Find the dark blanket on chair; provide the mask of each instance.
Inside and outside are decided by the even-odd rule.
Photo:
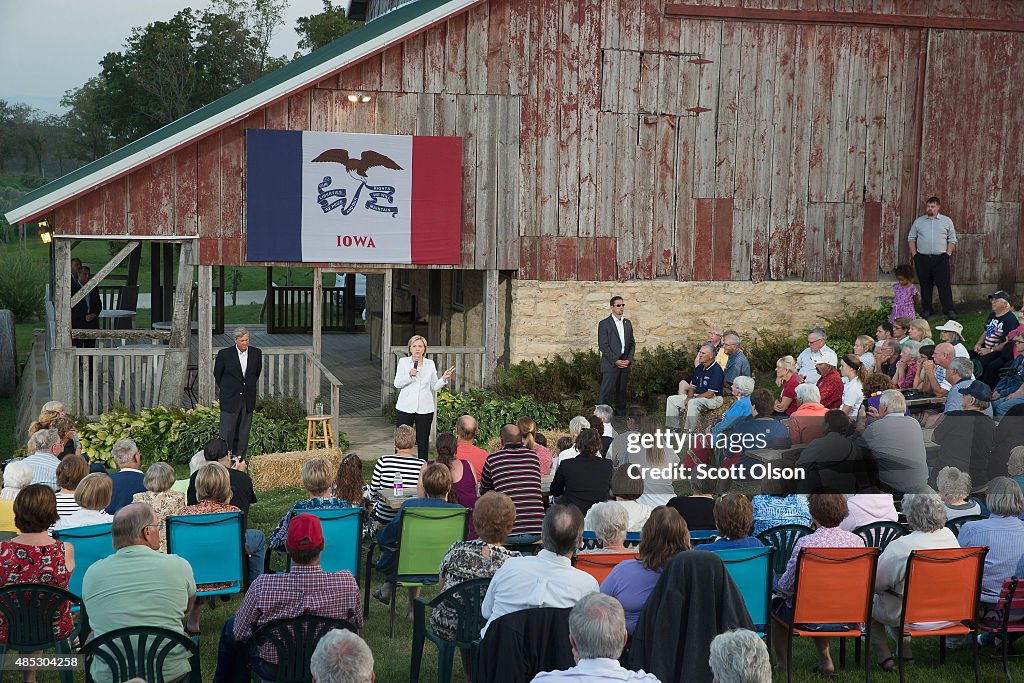
[[[515,612],[502,616],[490,625],[476,652],[476,666],[474,680],[492,683],[529,683],[538,672],[569,669],[575,664],[569,640],[568,619],[571,608],[533,608]]]

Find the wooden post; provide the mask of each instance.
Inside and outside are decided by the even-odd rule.
[[[199,294],[198,308],[199,312],[198,349],[198,402],[202,405],[211,405],[213,398],[212,357],[212,317],[210,313],[212,300],[212,265],[200,265],[198,274]]]
[[[174,293],[171,332],[168,350],[164,360],[157,404],[166,407],[173,407],[182,405],[190,350],[189,343],[191,328],[189,317],[189,307],[191,299],[193,266],[193,240],[188,240],[181,244],[179,255],[179,268]]]
[[[322,307],[323,292],[321,268],[313,268],[312,310],[312,350],[314,357],[320,360],[322,351],[322,320],[323,316]],[[317,366],[309,364],[306,377],[307,410],[312,412],[314,399],[319,393],[321,382],[321,374]]]
[[[483,344],[485,351],[483,366],[483,383],[486,388],[493,383],[494,373],[498,358],[498,306],[499,272],[495,269],[488,269],[484,274],[484,287]]]
[[[89,281],[80,288],[71,299],[71,307],[75,306],[80,302],[97,286],[140,245],[140,241],[131,241],[99,271],[91,277]]]
[[[381,361],[381,408],[385,407],[390,400],[394,369],[390,348],[392,344],[392,317],[394,270],[389,268],[384,274],[381,342],[382,346]]]
[[[71,271],[70,267],[71,251],[71,242],[65,238],[54,238],[55,279],[54,284],[54,318],[55,322],[54,345],[50,355],[51,366],[50,371],[51,398],[62,402],[69,413],[79,413],[77,390],[78,386],[76,367],[77,359],[71,341]]]

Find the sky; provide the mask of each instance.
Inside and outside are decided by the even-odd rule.
[[[120,51],[132,28],[167,19],[186,6],[201,10],[210,6],[212,0],[0,0],[0,99],[13,103],[24,103],[50,113],[63,113],[59,103],[65,92],[78,87],[100,72],[99,62],[107,52]],[[280,28],[271,45],[271,54],[291,56],[296,50],[298,37],[294,30],[296,18],[322,12],[322,0],[291,0],[285,15],[285,25]]]

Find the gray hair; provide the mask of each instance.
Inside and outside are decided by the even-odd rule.
[[[814,384],[802,383],[795,388],[796,399],[799,404],[808,403],[820,403],[821,398],[820,391]]]
[[[887,413],[894,414],[903,414],[906,410],[906,401],[903,395],[899,390],[893,389],[889,389],[882,392],[879,401],[879,408],[884,409]]]
[[[815,327],[808,330],[808,335],[812,335],[816,336],[820,340],[827,340],[827,335],[823,329],[819,327]]]
[[[576,416],[570,420],[568,427],[570,436],[574,443],[582,430],[590,428],[590,424],[586,417],[580,416]]]
[[[615,660],[619,658],[625,643],[626,626],[623,607],[616,598],[597,592],[593,592],[583,597],[572,609],[569,616],[569,631],[574,641],[580,659],[606,658]]]
[[[41,409],[41,412],[64,412],[64,404],[60,401],[52,400],[54,401],[49,401],[44,404]]]
[[[621,544],[625,539],[629,524],[628,514],[625,508],[615,501],[598,502],[590,508],[591,523],[598,538],[606,545],[616,542]]]
[[[146,503],[139,502],[127,505],[116,512],[113,519],[111,532],[113,549],[117,550],[133,545],[138,545],[146,527],[154,523],[156,516],[152,507]]]
[[[961,380],[968,379],[973,377],[974,367],[971,358],[955,357],[949,367],[949,371],[955,372],[959,376]]]
[[[1024,494],[1016,481],[1007,477],[997,477],[988,482],[986,503],[991,513],[999,516],[1012,517],[1019,517],[1024,511]]]
[[[1011,475],[1024,473],[1024,446],[1015,446],[1010,452],[1007,465],[1008,465],[1008,471]]]
[[[23,488],[32,482],[33,474],[32,467],[21,461],[16,461],[8,464],[3,471],[3,483],[5,487],[17,489]]]
[[[233,338],[238,339],[243,336],[249,335],[250,334],[247,328],[243,326],[236,326],[233,331]]]
[[[796,371],[797,365],[795,358],[791,355],[787,355],[782,357],[777,360],[776,366],[780,368],[791,371]]]
[[[733,388],[742,396],[749,396],[753,391],[755,387],[755,381],[753,378],[746,376],[737,376],[733,382]]]
[[[175,481],[175,476],[173,468],[168,464],[164,462],[155,462],[146,469],[143,482],[146,490],[158,493],[168,491],[173,485]]]
[[[611,406],[604,404],[597,404],[594,409],[594,415],[606,423],[610,422],[614,416],[614,412]]]
[[[210,461],[206,459],[204,451],[200,451],[191,458],[189,465],[190,476],[193,474]]]
[[[904,494],[902,505],[902,512],[906,517],[908,526],[913,530],[927,533],[939,530],[946,524],[946,511],[940,497],[929,487],[924,487],[920,492]]]
[[[718,683],[772,683],[771,665],[767,648],[762,640],[754,632],[743,629],[734,629],[718,635],[711,641],[709,663],[714,680]]]
[[[131,463],[135,456],[139,451],[137,444],[132,439],[123,439],[116,442],[112,449],[112,456],[119,469]]]
[[[35,451],[49,451],[53,445],[58,441],[58,431],[55,429],[40,429],[32,435],[30,442]]]
[[[972,488],[972,484],[971,479],[968,473],[962,471],[955,467],[948,466],[941,469],[936,478],[936,482],[939,494],[949,499],[958,500],[966,499],[970,495]]]
[[[888,348],[893,352],[894,356],[899,356],[902,349],[902,346],[898,340],[891,339],[884,342],[884,346]]]
[[[903,350],[907,351],[910,358],[920,358],[920,349],[922,345],[921,343],[915,340],[907,340],[903,346]]]
[[[373,677],[374,660],[370,648],[360,636],[348,630],[332,629],[321,637],[311,657],[310,664],[310,672],[317,683],[370,683]]]
[[[741,339],[738,334],[731,333],[724,336],[722,341],[727,341],[731,344],[735,343],[737,345],[741,343]]]
[[[713,356],[715,355],[715,349],[713,345],[706,342],[701,344],[700,350],[707,349],[709,353]]]

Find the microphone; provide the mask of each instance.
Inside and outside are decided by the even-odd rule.
[[[417,369],[418,367],[419,360],[418,357],[414,357],[413,362],[413,369]]]

